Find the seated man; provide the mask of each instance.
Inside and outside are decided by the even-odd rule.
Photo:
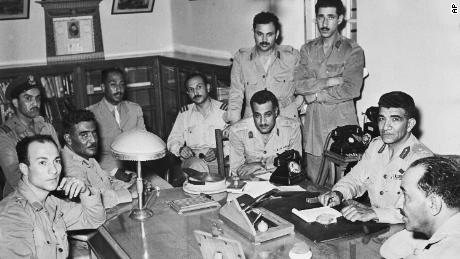
[[[429,157],[415,161],[403,176],[401,187],[403,194],[404,200],[402,211],[404,221],[406,229],[394,235],[383,244],[381,248],[381,255],[387,259],[396,258],[426,258],[449,259],[459,258],[460,252],[460,165],[448,159],[439,157]],[[416,240],[413,236],[416,232],[425,235],[426,239],[420,238]]]
[[[63,135],[65,142],[65,146],[62,151],[62,155],[64,167],[64,175],[74,177],[80,179],[87,185],[99,190],[102,195],[103,203],[105,208],[110,208],[120,203],[128,202],[137,197],[136,185],[133,185],[133,181],[125,182],[113,178],[105,171],[101,168],[99,164],[94,158],[96,156],[98,148],[98,137],[96,123],[93,113],[87,110],[77,110],[67,115],[63,121]]]
[[[35,81],[32,75],[27,78],[23,78],[15,80],[12,85],[7,88],[6,96],[12,103],[16,113],[4,123],[0,128],[0,165],[6,180],[3,192],[3,197],[12,192],[14,187],[16,187],[21,177],[18,165],[19,164],[15,148],[18,141],[27,136],[33,136],[38,134],[51,135],[57,144],[58,138],[55,129],[50,123],[45,122],[44,118],[40,116],[41,96],[43,89],[39,81]]]
[[[36,135],[32,137],[27,137],[18,142],[16,149],[19,162],[19,168],[22,175],[16,190],[0,202],[0,254],[2,258],[68,258],[69,251],[66,230],[95,229],[104,223],[106,216],[101,200],[99,192],[88,187],[79,179],[71,177],[64,177],[60,180],[61,168],[61,160],[57,146],[50,136]],[[71,198],[79,197],[81,202],[77,203],[60,199],[49,193],[55,190]]]
[[[420,158],[434,155],[431,151],[426,147],[411,133],[416,123],[416,109],[412,97],[405,93],[396,91],[382,95],[378,103],[379,107],[379,113],[378,122],[380,137],[373,139],[362,158],[352,170],[333,187],[331,192],[327,192],[319,197],[322,204],[326,206],[338,206],[343,200],[347,200],[362,196],[367,190],[371,203],[371,207],[352,201],[342,211],[343,216],[351,221],[368,221],[373,220],[386,223],[402,223],[402,217],[396,203],[402,195],[400,188],[402,176],[412,162]]]
[[[279,108],[278,101],[274,94],[267,90],[262,90],[255,93],[250,100],[250,104],[252,111],[252,117],[243,119],[234,124],[230,129],[230,173],[233,175],[254,175],[268,172],[272,172],[276,169],[273,163],[276,156],[287,150],[293,149],[301,153],[301,140],[300,123],[296,120],[279,115]]]
[[[122,70],[116,68],[113,68],[102,71],[102,85],[104,92],[104,96],[101,101],[86,108],[94,113],[99,129],[99,133],[101,145],[100,153],[98,159],[102,168],[113,175],[118,169],[123,167],[121,161],[116,160],[112,155],[110,147],[115,138],[123,132],[136,129],[141,130],[145,130],[142,108],[136,103],[127,100],[123,100],[126,86],[125,81],[124,74]]]
[[[210,86],[205,75],[198,73],[192,73],[186,78],[185,83],[186,91],[188,96],[193,103],[187,105],[181,108],[167,141],[168,150],[173,154],[181,159],[183,168],[196,167],[195,163],[206,163],[210,172],[217,172],[216,152],[215,129],[224,129],[226,126],[223,116],[227,109],[227,105],[223,103],[213,99],[209,96],[210,90]]]

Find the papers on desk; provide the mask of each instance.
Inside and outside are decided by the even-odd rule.
[[[247,194],[254,198],[255,198],[273,189],[277,189],[283,192],[305,191],[305,189],[297,185],[289,186],[276,186],[272,184],[268,181],[248,181],[244,187],[240,190],[231,190],[227,189],[228,194],[227,199],[227,201],[231,200],[240,196],[243,194]]]
[[[324,207],[315,208],[311,209],[300,210],[300,211],[295,208],[292,209],[292,212],[299,217],[305,221],[310,223],[315,222],[319,215],[326,214],[330,214],[337,218],[342,216],[342,214],[338,211],[330,207],[328,207],[324,206]]]

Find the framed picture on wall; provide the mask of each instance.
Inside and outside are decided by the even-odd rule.
[[[155,0],[113,0],[112,14],[122,14],[137,13],[152,12]]]
[[[0,0],[0,20],[21,19],[27,19],[29,18],[29,14],[30,0]]]
[[[76,16],[74,17],[61,17],[53,18],[53,24],[56,56],[63,55],[86,53],[90,53],[95,52],[94,30],[93,23],[93,16]]]

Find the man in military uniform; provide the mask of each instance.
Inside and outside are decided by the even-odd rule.
[[[215,129],[224,129],[226,124],[223,118],[227,108],[226,104],[213,99],[209,96],[210,86],[205,76],[199,73],[192,73],[186,78],[185,83],[186,91],[188,96],[193,103],[187,105],[181,108],[167,141],[168,150],[173,154],[181,159],[183,168],[194,167],[192,163],[201,163],[205,162],[209,168],[203,168],[217,173]]]
[[[241,49],[234,55],[231,76],[231,82],[227,120],[232,124],[241,119],[241,112],[244,106],[244,118],[252,116],[249,101],[254,93],[261,90],[266,89],[274,93],[278,99],[281,115],[291,118],[298,118],[297,105],[294,98],[293,73],[295,67],[299,61],[299,52],[290,46],[278,45],[276,42],[280,34],[280,26],[278,17],[269,12],[261,12],[254,17],[253,22],[253,30],[255,43],[255,47]],[[243,105],[243,99],[247,101]]]
[[[344,217],[352,221],[368,221],[373,220],[386,223],[402,223],[402,217],[397,204],[402,195],[400,188],[402,176],[414,160],[434,155],[431,151],[426,147],[411,133],[416,123],[416,109],[412,97],[402,92],[392,92],[382,95],[379,101],[379,110],[378,125],[381,137],[376,137],[369,145],[362,158],[353,169],[333,187],[331,191],[320,196],[320,201],[323,205],[334,206],[339,204],[343,201],[362,196],[367,190],[371,204],[370,207],[351,200],[348,205],[342,211]]]
[[[399,232],[392,236],[382,245],[380,252],[383,257],[388,259],[399,258],[458,258],[460,253],[460,172],[460,165],[447,158],[437,156],[420,159],[414,162],[403,176],[401,187],[404,196],[402,210],[403,218],[406,229]],[[417,236],[416,233],[423,233],[424,237]]]
[[[7,88],[6,95],[13,105],[15,109],[15,114],[4,123],[0,128],[0,165],[6,180],[3,192],[3,197],[12,192],[17,185],[21,176],[18,165],[18,160],[15,148],[18,141],[27,136],[33,136],[39,134],[52,136],[56,143],[59,143],[55,128],[49,123],[45,122],[44,118],[40,116],[41,99],[42,87],[38,81],[35,81],[33,75],[26,78],[21,78],[13,82],[13,84]]]
[[[104,223],[106,216],[99,193],[86,186],[83,181],[76,178],[66,177],[60,178],[61,168],[61,161],[58,147],[50,136],[42,135],[36,135],[32,137],[26,137],[17,143],[17,154],[19,161],[19,166],[22,176],[15,191],[0,202],[0,254],[2,258],[68,258],[69,250],[66,231],[81,229],[95,229]],[[77,203],[58,198],[49,192],[56,190],[71,199],[77,197],[81,200]]]
[[[86,108],[94,113],[99,129],[99,135],[101,142],[100,156],[98,161],[103,169],[109,172],[113,175],[117,170],[123,167],[121,161],[116,160],[112,155],[110,146],[116,137],[123,132],[136,129],[145,130],[142,108],[138,104],[123,99],[126,88],[124,74],[122,70],[116,68],[113,68],[102,71],[102,79],[104,95],[101,101]]]
[[[126,182],[111,177],[108,172],[104,171],[99,164],[94,158],[97,154],[98,148],[98,137],[96,121],[91,111],[85,110],[77,110],[66,115],[63,121],[63,137],[65,141],[65,145],[62,151],[62,156],[64,167],[64,172],[65,176],[75,177],[83,181],[87,185],[97,189],[101,192],[104,206],[106,208],[110,208],[120,203],[131,202],[133,198],[137,198],[137,191],[136,187],[133,183],[131,175],[127,177]]]
[[[341,0],[320,0],[315,4],[316,21],[320,36],[302,46],[300,53],[301,57],[300,64],[295,70],[294,77],[296,93],[302,95],[307,105],[303,128],[304,164],[309,178],[315,182],[318,177],[324,143],[329,133],[338,126],[349,125],[358,125],[357,115],[353,99],[359,97],[363,83],[364,52],[355,42],[340,35],[339,27],[344,25],[344,15],[345,9]]]
[[[252,118],[245,118],[233,125],[230,129],[230,171],[232,175],[254,175],[272,172],[276,169],[273,163],[276,156],[287,150],[295,150],[301,153],[301,139],[300,124],[297,120],[279,115],[279,107],[278,100],[274,94],[267,90],[262,90],[254,94],[250,101],[252,112]]]

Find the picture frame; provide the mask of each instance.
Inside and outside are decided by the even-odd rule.
[[[78,54],[95,52],[94,28],[92,16],[75,16],[73,17],[61,17],[53,18],[53,26],[55,45],[55,52],[56,56]]]
[[[152,12],[155,0],[113,0],[112,13],[113,14],[124,14],[139,13],[143,13]]]
[[[30,0],[1,0],[0,3],[0,20],[26,19],[30,18],[29,17],[30,7]]]

